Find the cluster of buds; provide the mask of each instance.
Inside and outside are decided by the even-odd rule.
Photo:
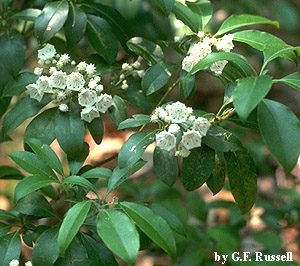
[[[34,72],[38,77],[37,82],[27,85],[26,88],[31,98],[41,101],[45,94],[51,94],[53,101],[53,103],[58,105],[61,112],[68,112],[69,110],[68,103],[70,100],[77,101],[82,108],[81,113],[81,119],[90,123],[95,118],[99,117],[101,113],[105,113],[112,104],[112,96],[105,93],[103,93],[103,86],[100,82],[102,77],[97,76],[94,64],[88,64],[83,61],[77,64],[75,61],[71,61],[69,54],[57,54],[55,47],[50,44],[46,44],[42,49],[38,50],[39,67],[35,68]]]
[[[197,35],[199,41],[191,45],[189,49],[188,54],[182,61],[182,69],[188,72],[191,71],[194,66],[200,61],[212,52],[213,47],[218,51],[229,52],[234,48],[233,41],[233,34],[227,34],[220,38],[212,37],[205,33],[201,31]],[[224,68],[229,61],[223,60],[219,61],[215,62],[211,65],[210,70],[216,74],[214,75],[221,75]]]
[[[19,260],[15,259],[14,258],[11,262],[10,260],[9,266],[19,266]],[[31,261],[27,261],[25,264],[25,266],[32,266],[32,262]]]
[[[196,148],[201,146],[202,137],[205,136],[210,126],[210,122],[206,118],[202,117],[195,117],[193,114],[193,109],[180,102],[176,102],[174,103],[168,104],[163,107],[159,107],[155,109],[150,118],[152,123],[163,123],[164,130],[156,134],[156,145],[160,148],[168,151],[175,155],[175,156],[188,157],[191,149]]]

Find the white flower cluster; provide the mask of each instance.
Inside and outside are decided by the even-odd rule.
[[[200,31],[198,34],[199,42],[192,44],[189,49],[188,54],[182,61],[182,69],[188,72],[192,70],[192,69],[200,60],[204,58],[212,52],[212,46],[218,51],[230,52],[234,48],[233,39],[233,34],[227,34],[222,37],[218,39],[217,38],[208,36],[204,32]],[[214,62],[209,69],[217,75],[221,75],[224,68],[229,61],[223,60]]]
[[[205,136],[210,126],[210,122],[206,118],[202,117],[195,117],[193,114],[193,109],[180,102],[176,102],[171,104],[168,104],[164,107],[159,107],[155,109],[150,118],[152,122],[162,122],[166,125],[164,130],[156,134],[156,145],[162,149],[166,150],[173,153],[177,156],[188,157],[191,149],[201,146],[202,137]]]
[[[37,82],[27,85],[26,88],[31,98],[41,101],[45,93],[52,94],[53,102],[58,105],[61,112],[66,112],[69,110],[67,102],[74,99],[82,108],[81,115],[81,119],[90,123],[95,118],[99,117],[101,113],[105,113],[112,104],[112,96],[101,92],[103,92],[103,85],[100,84],[101,78],[96,75],[96,69],[94,64],[88,64],[85,62],[81,62],[76,65],[76,61],[71,61],[69,54],[57,54],[54,46],[50,44],[46,44],[42,49],[38,50],[39,67],[34,69],[34,73],[39,76]]]
[[[145,71],[141,69],[140,70],[141,64],[138,59],[135,62],[131,64],[125,63],[122,64],[122,70],[121,74],[119,78],[119,82],[121,85],[121,89],[124,90],[128,89],[128,84],[126,78],[130,76],[136,77],[140,77],[141,78],[145,75]]]
[[[9,263],[9,266],[19,266],[19,260],[15,259],[13,260]],[[32,266],[32,262],[31,261],[27,261],[25,264],[25,266]]]

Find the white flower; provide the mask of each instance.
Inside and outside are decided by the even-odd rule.
[[[127,63],[123,63],[122,66],[122,70],[129,71],[131,71],[133,69],[132,66],[131,66]]]
[[[123,80],[122,82],[121,89],[126,90],[128,89],[128,85],[127,80]]]
[[[145,71],[143,70],[139,70],[138,72],[137,70],[137,75],[141,78],[143,78],[145,74]]]
[[[156,134],[156,145],[162,149],[169,151],[173,150],[176,146],[176,137],[172,134],[166,131],[163,131]]]
[[[66,85],[67,75],[66,73],[60,70],[53,73],[50,77],[50,85],[52,88],[65,89]]]
[[[95,89],[98,84],[98,83],[95,79],[91,79],[88,84],[88,87],[91,89]]]
[[[34,69],[34,74],[39,76],[42,75],[43,71],[43,68],[37,67],[35,68]]]
[[[192,108],[186,107],[186,105],[180,102],[174,102],[176,103],[168,104],[165,108],[172,123],[181,123],[186,122],[190,114],[191,115],[193,111],[193,109]]]
[[[206,37],[203,40],[203,41],[196,43],[191,46],[189,50],[189,54],[199,58],[198,62],[199,61],[203,58],[207,56],[207,55],[211,53],[211,51],[210,38]]]
[[[98,98],[96,105],[95,105],[98,111],[102,113],[105,113],[110,106],[111,108],[113,101],[112,96],[107,94],[101,94]]]
[[[36,83],[42,91],[47,92],[49,92],[51,89],[49,82],[49,77],[47,76],[40,76],[36,82]]]
[[[56,99],[56,100],[60,102],[66,99],[67,98],[67,94],[66,91],[60,91],[62,90],[58,91],[57,90]]]
[[[104,89],[102,84],[100,84],[96,86],[95,90],[97,93],[101,93],[103,90]]]
[[[57,72],[57,71],[56,67],[53,67],[53,66],[49,68],[49,71],[50,75],[56,72]]]
[[[95,73],[96,69],[96,68],[94,64],[87,64],[85,70],[85,71],[87,74],[87,75],[91,76]]]
[[[191,152],[187,149],[180,143],[179,142],[178,149],[175,153],[175,156],[179,156],[184,158],[188,157]]]
[[[46,44],[43,48],[38,50],[38,59],[43,60],[43,61],[51,59],[55,56],[56,52],[56,50],[54,46],[50,44]]]
[[[125,75],[123,74],[121,74],[119,78],[121,79],[119,80],[121,80],[125,79]]]
[[[168,129],[168,132],[174,134],[178,133],[180,130],[180,126],[177,124],[171,124]]]
[[[154,123],[158,122],[159,118],[157,114],[155,113],[154,113],[150,116],[150,120],[153,124]]]
[[[56,66],[59,70],[60,69],[63,67],[63,63],[60,61],[59,60],[56,64]]]
[[[215,62],[211,65],[210,70],[215,73],[215,75],[219,76],[220,75],[221,75],[223,70],[228,62],[227,60],[222,60]]]
[[[84,89],[86,90],[82,90],[78,96],[78,101],[81,106],[90,106],[94,105],[97,101],[97,94],[94,90]]]
[[[188,72],[190,72],[192,69],[200,60],[197,56],[191,55],[189,55],[185,57],[182,62],[182,69]]]
[[[79,91],[84,87],[85,81],[83,75],[78,72],[72,72],[72,73],[68,75],[66,81],[67,89],[74,91]]]
[[[215,44],[215,46],[218,51],[222,51],[229,52],[234,48],[233,39],[233,34],[227,34],[222,37],[222,38],[217,40]]]
[[[82,109],[81,114],[81,119],[85,121],[90,123],[93,119],[100,117],[100,115],[98,111],[95,106],[90,106],[88,107],[84,107],[86,108]]]
[[[13,260],[9,263],[9,266],[18,266],[19,265],[19,261],[15,259]]]
[[[71,62],[72,67],[73,66],[77,65],[76,64],[76,63],[73,59]]]
[[[205,37],[205,32],[201,31],[200,30],[197,34],[198,37],[202,39],[203,38]]]
[[[135,61],[132,65],[133,67],[137,69],[140,68],[141,64],[139,61]]]
[[[66,104],[60,104],[59,106],[59,110],[62,112],[68,112],[69,110],[68,105]]]
[[[198,131],[202,137],[206,135],[207,132],[210,127],[211,124],[210,123],[206,118],[202,117],[199,117],[193,122],[192,129]]]
[[[70,62],[70,56],[67,54],[62,54],[59,59],[59,63],[60,62],[64,65]]]
[[[168,114],[162,107],[157,107],[154,112],[154,115],[155,113],[158,117],[160,119],[166,122],[169,121]]]
[[[29,93],[30,97],[30,98],[35,99],[40,102],[42,99],[44,95],[44,91],[41,90],[39,86],[35,83],[34,83],[27,85],[26,88]]]
[[[25,264],[25,266],[33,266],[31,261],[27,261]]]
[[[82,61],[83,62],[80,62],[77,66],[78,71],[85,71],[87,66],[86,62]]]
[[[182,146],[189,150],[194,148],[202,146],[201,145],[201,139],[202,137],[198,131],[194,130],[189,130],[185,132],[184,131],[181,142]]]

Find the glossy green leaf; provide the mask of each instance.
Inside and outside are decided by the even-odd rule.
[[[92,15],[88,15],[87,28],[86,35],[90,43],[100,56],[104,58],[109,64],[113,64],[117,55],[118,51],[118,42],[115,36],[112,32],[110,25],[103,19],[99,17]]]
[[[172,10],[175,3],[175,0],[154,0],[152,1],[151,1],[154,5],[162,11],[164,15],[168,16]]]
[[[270,151],[274,156],[277,160],[283,167],[286,172],[290,172],[296,164],[298,157],[300,153],[300,124],[298,119],[294,113],[290,109],[284,105],[277,102],[265,99],[259,104],[258,109],[258,119],[260,131],[264,141]]]
[[[273,82],[280,82],[284,83],[297,90],[298,91],[300,91],[300,72],[295,72],[282,78],[275,81]]]
[[[240,210],[244,213],[248,212],[251,209],[255,202],[257,193],[257,180],[254,163],[252,159],[246,150],[241,150],[234,152],[229,152],[224,154],[226,163],[226,169],[229,180],[230,188],[234,198],[237,203]]]
[[[3,98],[0,98],[0,118],[5,114],[8,109],[9,106],[11,102],[11,97],[7,97]]]
[[[118,129],[119,130],[130,128],[135,128],[149,123],[150,121],[150,117],[148,115],[140,114],[136,114],[135,116],[134,114],[132,118],[129,118],[123,121],[119,124]]]
[[[109,178],[112,176],[112,171],[110,169],[101,167],[97,167],[99,168],[94,168],[83,173],[81,176],[87,179],[96,179],[103,178],[103,177],[108,179]]]
[[[159,179],[165,183],[170,186],[173,186],[179,174],[178,171],[178,166],[177,159],[174,155],[167,151],[159,148],[160,147],[156,147],[154,151],[153,158],[154,169],[156,174],[159,178]]]
[[[20,260],[19,259],[19,258],[21,254],[21,243],[20,236],[18,232],[17,232],[5,236],[0,238],[0,249],[1,265],[9,265],[10,262],[14,259]]]
[[[238,114],[241,119],[246,120],[250,114],[256,107],[263,98],[267,95],[270,90],[272,86],[272,78],[267,75],[262,75],[260,76],[243,78],[238,80],[232,95],[233,100],[233,104]]]
[[[211,175],[206,182],[207,185],[210,190],[212,191],[213,195],[215,195],[220,192],[223,187],[224,187],[225,179],[225,172],[223,168],[217,165],[216,166]]]
[[[27,127],[25,131],[24,138],[26,140],[33,138],[39,139],[41,142],[49,145],[53,142],[56,137],[55,132],[55,125],[56,113],[58,112],[56,107],[54,107],[46,110],[35,117],[30,123]]]
[[[27,177],[18,183],[15,189],[15,192],[14,197],[16,201],[18,201],[22,198],[23,198],[29,194],[42,188],[46,187],[51,184],[58,181],[56,181],[50,177],[40,175],[34,175],[36,176],[31,176]]]
[[[36,82],[36,81],[38,77],[34,74],[30,72],[21,72],[16,78],[16,79],[10,82],[6,85],[4,90],[3,92],[3,96],[7,97],[10,96],[17,96],[23,93],[26,89],[25,87],[29,84]]]
[[[122,183],[130,176],[142,168],[146,163],[146,162],[141,160],[131,165],[121,169],[118,167],[116,167],[113,171],[112,175],[108,182],[108,192],[110,192],[120,185]]]
[[[98,214],[97,219],[97,232],[105,244],[109,249],[128,263],[135,263],[139,248],[139,236],[137,231],[132,221],[123,213],[119,211],[111,209],[113,210],[103,210]]]
[[[87,17],[86,13],[75,4],[71,2],[70,1],[69,8],[68,17],[64,26],[64,31],[65,33],[68,46],[71,47],[75,46],[82,38],[84,35],[86,29],[87,21]]]
[[[254,15],[247,14],[243,14],[241,15],[232,15],[224,21],[215,35],[216,36],[222,35],[235,29],[238,28],[251,25],[264,24],[270,24],[276,26],[278,29],[279,25],[278,21],[273,21],[263,17]]]
[[[12,160],[19,166],[29,173],[33,174],[34,175],[42,175],[47,177],[51,177],[55,179],[57,178],[56,176],[49,166],[38,156],[37,155],[30,152],[24,151],[15,151],[17,152],[13,152],[9,155]]]
[[[35,21],[35,19],[43,12],[39,9],[32,8],[28,8],[16,13],[12,16],[12,18],[17,19],[28,21]]]
[[[15,129],[20,125],[27,119],[37,114],[40,110],[42,108],[48,103],[48,99],[45,99],[40,102],[36,102],[38,101],[31,99],[28,95],[17,102],[15,106],[8,112],[3,121],[3,126],[2,130],[4,134],[6,134]]]
[[[0,166],[0,179],[13,179],[20,180],[24,178],[24,175],[18,170],[12,167],[8,166],[2,166],[4,165]]]
[[[4,210],[0,209],[0,220],[7,220],[16,219],[17,217],[9,211]]]
[[[135,223],[149,238],[166,252],[174,258],[176,254],[176,245],[173,233],[170,227],[166,221],[161,217],[156,214],[150,209],[139,204],[131,202],[121,202],[120,205],[123,210]]]
[[[149,133],[148,134],[144,132],[139,132],[135,133],[129,137],[129,138],[123,145],[118,155],[118,165],[120,168],[124,168],[129,166],[135,163],[141,158],[144,153],[145,149],[154,141],[155,131]]]
[[[41,14],[36,18],[35,23],[35,34],[38,39],[42,42],[46,42],[52,38],[63,26],[65,23],[68,16],[69,8],[68,1],[66,0],[61,0],[63,1],[58,1],[47,3],[43,9]]]
[[[77,106],[72,105],[69,112],[64,113],[62,112],[57,112],[55,123],[55,132],[57,140],[60,146],[68,156],[69,159],[75,159],[82,154],[84,147],[85,126],[83,120],[81,120],[79,111]]]
[[[93,139],[96,143],[96,144],[100,145],[102,141],[104,133],[104,128],[103,121],[101,117],[100,117],[93,119],[94,120],[90,123],[87,123],[87,126],[91,135]]]
[[[33,249],[32,256],[32,261],[33,265],[53,266],[55,262],[59,256],[59,250],[57,240],[58,230],[57,228],[53,228],[47,230],[41,234],[37,240]]]
[[[165,68],[160,64],[156,64],[147,69],[141,83],[143,91],[145,91],[146,95],[150,95],[159,90],[165,86],[169,80],[171,76],[171,74],[169,71],[165,71]]]
[[[209,0],[198,0],[194,2],[191,2],[187,1],[186,3],[189,8],[195,13],[199,15],[200,26],[200,30],[201,28],[203,30],[210,20],[212,16],[213,10],[212,5]]]
[[[97,188],[90,182],[83,177],[79,176],[70,176],[65,178],[64,178],[62,183],[64,184],[68,184],[77,185],[86,189],[89,191],[94,191],[92,192],[97,193]]]
[[[183,71],[182,71],[180,75],[180,80],[179,84],[180,90],[180,94],[181,98],[185,99],[189,98],[192,94],[195,88],[195,75],[189,75],[186,79],[186,77],[188,74],[187,72]]]
[[[59,231],[57,241],[58,239],[58,244],[60,252],[63,255],[84,222],[90,209],[91,205],[91,201],[84,201],[76,203],[71,209],[69,209],[65,216]]]
[[[51,168],[55,170],[57,172],[62,175],[64,175],[63,168],[62,164],[54,151],[47,145],[42,143],[40,140],[36,139],[30,139],[25,142],[27,143],[34,152],[36,154]]]
[[[110,109],[110,114],[111,118],[117,126],[123,121],[127,118],[127,111],[125,102],[122,98],[117,95],[116,94],[113,98],[113,103],[111,108]]]
[[[127,44],[128,48],[137,55],[141,56],[142,57],[151,65],[159,64],[163,61],[164,55],[162,49],[156,44],[150,41],[140,37],[135,37],[131,39],[127,42]]]
[[[182,178],[182,182],[186,190],[191,191],[196,189],[202,186],[210,176],[212,172],[213,168],[215,164],[215,153],[212,149],[205,145],[200,146],[202,147],[196,148],[191,150],[191,153],[188,157],[183,159],[181,176]]]

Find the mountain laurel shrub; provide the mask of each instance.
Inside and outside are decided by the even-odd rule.
[[[11,133],[26,121],[32,118],[24,133],[24,151],[11,152],[10,157],[17,167],[0,165],[0,178],[19,180],[14,191],[14,207],[9,211],[0,210],[0,265],[8,265],[14,260],[19,260],[21,253],[21,240],[33,248],[32,265],[119,265],[120,261],[134,265],[140,249],[145,249],[145,239],[164,252],[176,263],[182,255],[182,243],[187,230],[176,214],[156,202],[126,201],[121,198],[108,202],[107,196],[131,181],[127,179],[147,164],[142,158],[145,149],[153,142],[156,146],[152,156],[156,177],[172,188],[177,179],[187,191],[194,191],[206,183],[214,195],[223,188],[226,174],[229,186],[238,207],[243,213],[249,212],[255,202],[257,194],[257,179],[254,161],[235,132],[236,128],[241,127],[258,132],[270,152],[287,174],[296,164],[300,150],[300,126],[298,118],[286,105],[266,97],[274,84],[283,83],[298,91],[300,90],[300,71],[285,76],[273,77],[269,70],[270,63],[276,60],[288,60],[296,63],[299,47],[292,46],[272,34],[255,29],[250,29],[252,25],[268,24],[279,28],[279,22],[251,14],[232,15],[225,19],[216,32],[211,32],[213,9],[209,0],[201,0],[183,3],[175,0],[145,0],[149,13],[157,15],[168,23],[168,17],[182,21],[190,32],[174,39],[147,39],[142,32],[131,31],[130,16],[121,15],[116,5],[107,5],[92,1],[55,1],[44,3],[38,10],[30,0],[22,10],[14,10],[10,0],[1,1],[0,72],[0,115],[2,119],[0,142],[11,141]],[[115,169],[82,165],[89,154],[89,146],[84,139],[88,131],[96,143],[100,145],[104,134],[103,113],[108,114],[118,130],[136,130],[123,145],[116,158]],[[194,95],[196,88],[195,77],[198,72],[205,72],[220,80],[224,88],[224,100],[217,113],[210,113],[188,106],[185,102]],[[259,67],[254,68],[246,57],[236,52],[237,44],[251,47],[261,53],[263,60]],[[36,40],[39,44],[33,52],[39,66],[34,69],[24,68],[29,40]],[[50,145],[55,139],[66,155],[69,167],[64,166]],[[79,58],[77,52],[84,44],[95,50],[95,54],[84,54],[84,58]],[[127,116],[128,104],[140,111],[131,117]],[[172,103],[169,94],[177,90],[181,96]],[[99,182],[106,191],[105,197],[98,197]],[[67,208],[63,213],[55,207],[59,203]],[[173,54],[172,62],[168,60],[167,52]],[[129,1],[117,2],[124,8]],[[141,28],[146,30],[145,21],[141,20]],[[237,127],[227,127],[231,122]],[[43,218],[48,218],[42,223],[38,222]],[[95,197],[87,197],[88,192]]]

